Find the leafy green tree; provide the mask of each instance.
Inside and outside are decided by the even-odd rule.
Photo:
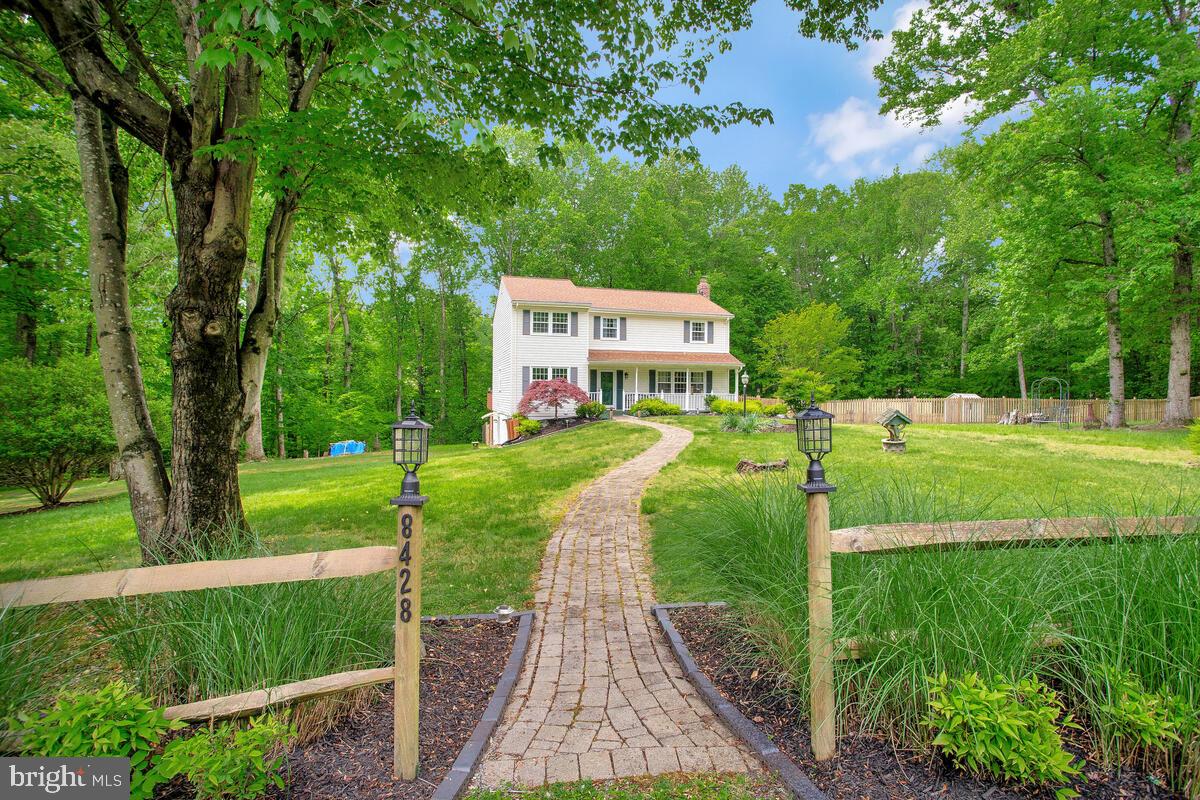
[[[833,384],[826,382],[822,374],[809,368],[801,367],[784,370],[775,391],[776,396],[780,399],[794,412],[799,412],[808,406],[812,400],[821,401],[832,399],[835,394],[835,388]]]
[[[794,375],[791,385],[800,380],[814,379],[839,389],[852,385],[862,367],[857,351],[845,344],[851,323],[836,304],[816,303],[779,315],[767,324],[758,340],[763,354],[761,365],[764,374],[760,379],[768,391],[776,391],[789,371],[804,370],[806,375]]]
[[[45,507],[56,507],[79,479],[94,473],[107,463],[116,450],[99,370],[95,359],[73,356],[64,358],[53,366],[30,365],[22,360],[11,359],[0,363],[0,484],[25,488]]]

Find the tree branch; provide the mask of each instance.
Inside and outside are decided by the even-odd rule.
[[[173,113],[187,119],[188,114],[175,88],[166,82],[155,68],[145,53],[136,29],[129,26],[121,16],[113,0],[104,0],[104,6],[115,29],[134,58],[170,105]]]

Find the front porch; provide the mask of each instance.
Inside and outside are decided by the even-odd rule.
[[[617,411],[627,410],[641,399],[654,398],[679,406],[685,414],[706,411],[705,398],[711,395],[723,400],[738,401],[740,396],[736,370],[726,365],[716,368],[697,369],[693,364],[688,366],[667,364],[650,366],[646,364],[632,363],[628,364],[594,364],[589,367],[589,398]]]

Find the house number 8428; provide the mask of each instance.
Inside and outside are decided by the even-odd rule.
[[[412,620],[412,602],[410,598],[402,596],[412,593],[412,589],[410,585],[412,574],[408,566],[412,560],[410,550],[411,544],[413,516],[406,513],[401,516],[401,536],[404,541],[402,548],[399,554],[399,562],[404,565],[399,572],[399,582],[398,591],[402,597],[400,601],[400,621],[405,624]]]

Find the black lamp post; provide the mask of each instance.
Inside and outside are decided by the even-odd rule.
[[[806,482],[799,487],[806,493],[808,578],[810,718],[811,744],[816,760],[825,761],[836,755],[836,712],[834,692],[834,663],[831,542],[828,496],[836,488],[826,482],[822,458],[832,450],[832,422],[834,415],[821,409],[815,404],[815,392],[810,398],[810,405],[796,416],[797,446],[809,459]]]
[[[401,497],[396,499],[406,501],[397,505],[415,505],[411,500],[421,498],[417,469],[428,460],[429,434],[432,426],[417,417],[415,404],[405,419],[392,425],[393,433],[393,458],[395,464],[404,467],[405,473],[401,488]]]
[[[749,381],[748,373],[744,368],[740,377],[742,389],[743,403],[743,416],[747,416],[747,389]]]

